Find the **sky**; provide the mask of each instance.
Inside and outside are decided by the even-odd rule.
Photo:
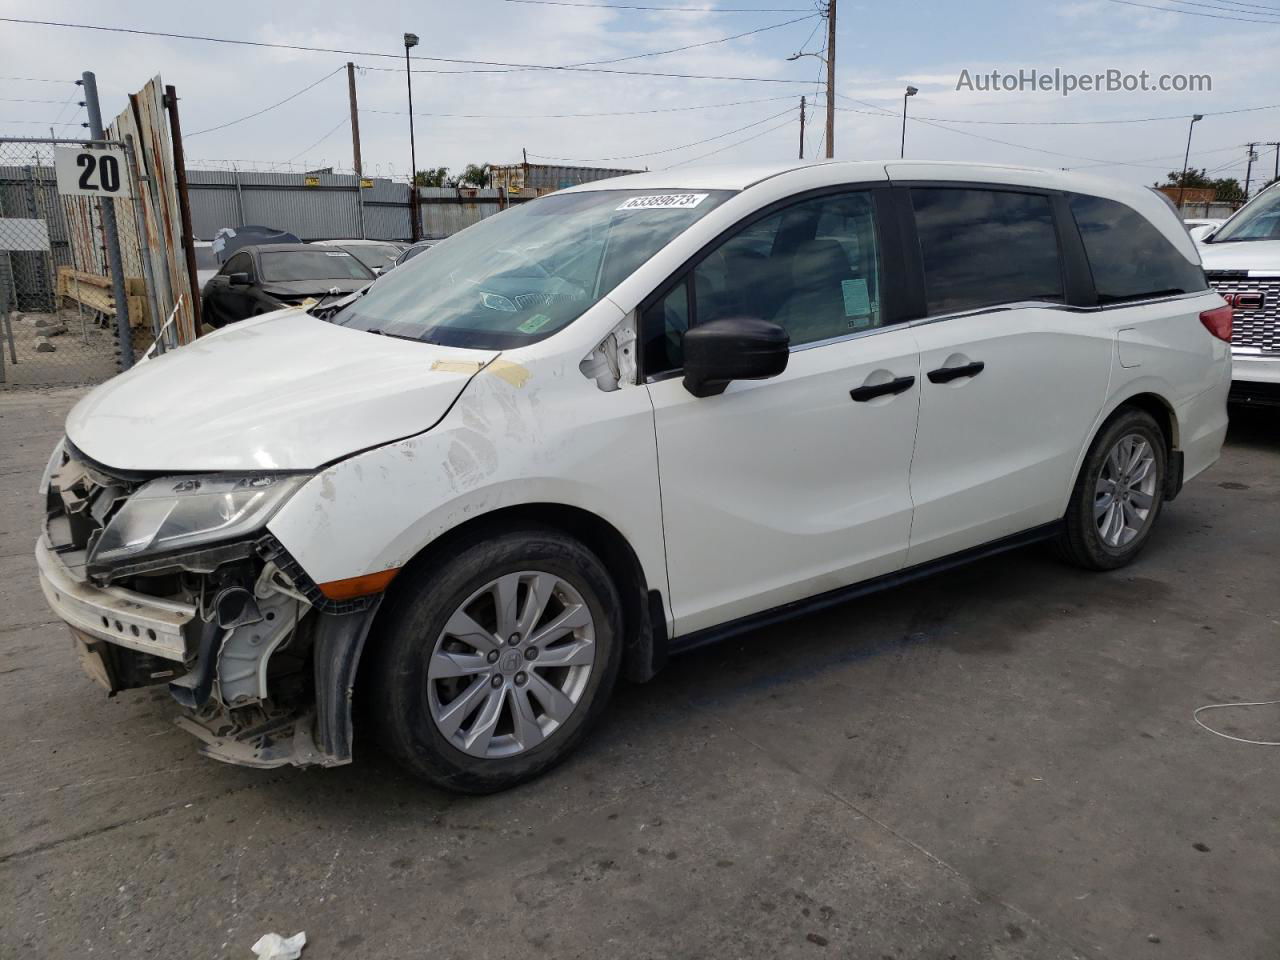
[[[822,53],[825,30],[812,0],[597,0],[681,10],[636,10],[495,0],[257,3],[186,4],[123,0],[107,5],[66,0],[0,0],[0,17],[25,18],[358,51],[345,55],[0,22],[0,136],[46,135],[52,121],[61,135],[76,135],[85,118],[73,80],[85,69],[96,72],[104,117],[111,119],[153,74],[178,88],[188,168],[270,170],[353,167],[345,63],[356,63],[364,173],[404,179],[410,167],[403,32],[419,34],[415,56],[534,65],[571,65],[631,58],[596,68],[739,78],[701,79],[601,72],[510,69],[415,59],[412,79],[418,168],[518,162],[524,149],[532,161],[653,170],[696,163],[785,161],[799,153],[799,97],[809,98],[805,157],[821,156],[825,104],[817,56],[786,59],[795,52]],[[1134,0],[1142,7],[1116,0],[991,0],[865,3],[838,0],[836,158],[887,159],[899,155],[904,87],[916,85],[906,135],[906,157],[1078,169],[1139,183],[1152,183],[1181,165],[1191,112],[1207,115],[1195,127],[1190,164],[1244,179],[1247,141],[1280,142],[1280,0]],[[1213,89],[1199,92],[986,92],[956,89],[959,76],[1032,69],[1090,74],[1113,68],[1129,72],[1210,74]],[[1276,147],[1260,147],[1254,175],[1270,180]],[[1135,123],[1079,123],[1168,116],[1174,119]],[[697,44],[677,53],[636,57]],[[295,97],[250,119],[236,120]]]

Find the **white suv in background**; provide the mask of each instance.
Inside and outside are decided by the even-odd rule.
[[[336,305],[286,309],[238,323],[102,384],[75,407],[42,482],[48,505],[36,556],[49,605],[70,624],[86,668],[111,690],[165,682],[209,756],[256,766],[347,763],[352,757],[352,698],[362,700],[384,743],[415,773],[456,791],[491,792],[538,774],[567,754],[601,713],[619,676],[645,681],[677,652],[1021,544],[1054,539],[1067,560],[1096,571],[1124,566],[1144,547],[1166,501],[1218,458],[1226,427],[1231,311],[1207,284],[1193,243],[1169,205],[1152,191],[1061,172],[932,163],[831,163],[642,174],[563,190],[483,220]]]
[[[1280,406],[1280,182],[1263,191],[1198,245],[1209,281],[1234,309],[1234,323],[1232,345],[1234,380],[1231,398],[1233,402]]]

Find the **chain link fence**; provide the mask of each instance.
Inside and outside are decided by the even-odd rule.
[[[0,144],[0,389],[101,382],[118,372],[117,311],[105,243],[100,199],[60,193],[55,172],[54,143],[38,140],[20,141],[6,140]],[[134,335],[135,355],[141,355],[153,338],[137,231],[131,230],[121,235],[121,254],[130,327]],[[116,201],[117,219],[133,217],[131,202]]]

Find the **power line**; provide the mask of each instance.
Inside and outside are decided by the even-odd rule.
[[[0,81],[31,82],[54,83],[76,83],[77,81],[69,79],[45,78],[22,77],[10,76],[0,76]]]
[[[575,72],[630,76],[640,76],[685,79],[788,84],[807,84],[808,81],[791,79],[693,74],[653,71],[632,71],[606,68],[524,64],[423,57],[413,59],[418,60],[465,64],[475,64],[495,67],[514,68],[519,71]],[[427,68],[414,68],[413,73],[440,75],[515,72],[511,69],[482,69],[450,70]],[[399,67],[362,67],[362,69],[383,72],[401,72]]]
[[[1197,7],[1234,14],[1246,13],[1252,16],[1274,17],[1280,14],[1275,8],[1261,8],[1261,10],[1250,9],[1242,10],[1231,6],[1227,6],[1220,2],[1204,3],[1197,0],[1165,0],[1165,2],[1186,6]]]
[[[770,31],[794,24],[818,18],[817,13],[762,27],[725,37],[664,50],[647,52],[611,59],[581,62],[569,65],[573,67],[598,66],[651,57],[656,57],[719,44]]]
[[[186,139],[206,133],[216,131],[261,115],[294,99],[345,69],[345,65],[336,69],[291,95],[269,106],[250,114],[228,122],[193,132],[185,135]]]
[[[1143,161],[1118,161],[1110,160],[1104,161],[1097,158],[1056,151],[986,136],[954,128],[918,117],[908,117],[909,121],[964,136],[1018,149],[1071,159],[1090,161],[1090,165],[1103,166],[1121,165],[1126,166],[1141,166]],[[898,115],[885,111],[876,112],[865,110],[853,110],[849,108],[836,108],[844,112],[851,112],[898,120]],[[1157,160],[1162,158],[1157,157],[1149,159]],[[1211,151],[1201,151],[1206,154]]]
[[[51,99],[10,98],[0,98],[0,102],[19,103],[59,104],[65,105],[70,96],[67,100]]]
[[[292,156],[283,163],[290,164],[299,157],[304,155],[311,150],[317,147],[335,133],[350,120],[349,116],[344,116],[342,120],[316,141],[302,150]]]
[[[38,125],[46,127],[53,126],[64,126],[69,125],[75,122],[74,120],[60,122],[45,120],[0,120],[0,124],[21,124]]]
[[[1228,4],[1232,6],[1248,8],[1255,8],[1263,10],[1276,10],[1280,9],[1272,5],[1262,4],[1247,2],[1243,2],[1243,0],[1216,0],[1221,4]]]
[[[459,119],[514,119],[518,120],[547,119],[592,118],[624,116],[632,116],[715,109],[768,102],[789,101],[793,99],[792,94],[773,97],[757,98],[722,103],[650,109],[646,110],[573,113],[536,115],[532,114],[478,114],[427,112],[415,111],[414,115],[420,117]],[[405,116],[408,111],[397,111],[360,108],[361,113]]]
[[[793,121],[789,119],[779,124],[751,136],[700,155],[679,162],[663,169],[671,169],[688,164],[725,151],[765,136],[780,129],[790,126]]]
[[[924,117],[916,118],[943,123],[986,125],[1068,126],[1085,125],[1101,125],[1124,124],[1188,119],[1193,115],[1189,114],[1166,115],[1136,118],[1069,121],[1050,120],[1046,121],[1032,120],[1003,121],[932,117]],[[1280,109],[1280,103],[1218,111],[1202,111],[1200,115],[1205,117],[1230,115],[1251,112]],[[860,104],[880,113],[887,113],[886,109],[870,102],[838,93],[839,98]]]
[[[1164,12],[1195,16],[1213,19],[1250,23],[1273,24],[1280,24],[1280,21],[1268,19],[1253,19],[1235,16],[1231,16],[1188,10],[1184,10],[1138,2],[1134,0],[1110,0],[1110,2],[1135,7]]]
[[[800,84],[808,81],[771,78],[688,74],[651,71],[629,71],[598,67],[583,67],[473,60],[460,58],[413,56],[412,61],[440,63],[482,68],[506,68],[501,70],[484,69],[462,70],[419,69],[412,72],[433,74],[507,72],[512,68],[523,70],[595,73],[628,76],[650,76],[683,79],[699,79],[725,81]],[[305,52],[338,54],[349,57],[371,57],[400,60],[404,54],[321,47],[297,44],[279,43],[118,27],[7,17],[0,17],[0,21],[28,25],[36,25],[173,39],[190,40],[260,48],[293,50]],[[399,72],[399,67],[364,67],[368,70]],[[789,12],[805,12],[798,8]]]
[[[606,162],[636,159],[674,152],[724,138],[771,121],[792,112],[790,108],[776,114],[721,134],[677,146],[631,155],[584,159],[580,158],[572,158],[554,157],[530,153],[529,156],[544,160],[569,163],[591,163]]]
[[[504,0],[502,2],[583,8],[632,10],[641,11],[659,11],[683,13],[760,13],[805,12],[805,8],[757,8],[652,6],[604,3],[574,2],[570,0]]]

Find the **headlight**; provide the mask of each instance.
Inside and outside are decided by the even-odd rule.
[[[42,497],[47,495],[53,475],[63,465],[66,442],[65,436],[55,447],[45,468],[39,484],[38,492]]]
[[[168,478],[151,481],[134,493],[109,523],[94,547],[89,561],[96,564],[116,562],[142,555],[236,539],[262,528],[279,507],[308,479],[310,475],[213,475],[209,476]]]
[[[483,292],[480,295],[483,306],[492,309],[507,312],[517,312],[517,307],[508,297],[498,294]]]

